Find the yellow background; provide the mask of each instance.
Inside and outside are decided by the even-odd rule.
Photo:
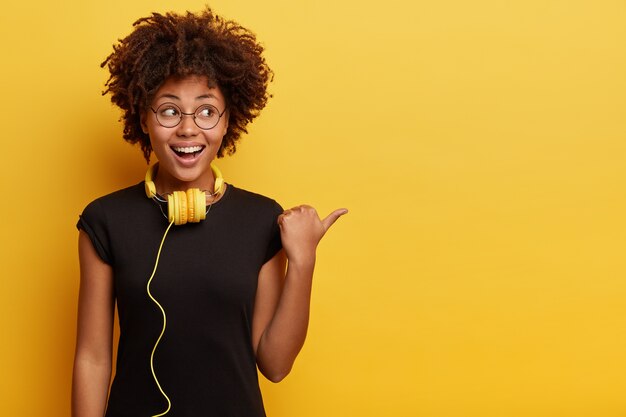
[[[388,1],[212,1],[215,11],[254,30],[267,48],[267,58],[276,74],[272,101],[244,139],[236,155],[219,163],[228,182],[277,198],[284,206],[310,202],[324,214],[341,205],[351,210],[320,244],[309,337],[291,375],[279,385],[262,382],[269,417],[350,416],[496,417],[507,416],[626,416],[626,162],[626,5],[623,1],[533,0],[511,2],[498,0]],[[153,11],[170,11],[172,1],[133,0],[37,2],[13,1],[1,9],[1,128],[3,147],[0,158],[2,201],[0,415],[15,417],[68,417],[78,280],[75,220],[84,206],[96,197],[141,180],[146,169],[139,150],[122,142],[118,111],[100,93],[108,74],[98,67],[117,39],[130,33],[132,21]],[[176,2],[176,10],[200,10],[205,1]]]

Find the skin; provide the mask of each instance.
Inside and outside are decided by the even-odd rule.
[[[252,329],[252,341],[258,367],[264,376],[275,383],[282,380],[290,371],[297,356],[305,341],[308,326],[312,281],[317,245],[333,223],[348,210],[338,208],[322,220],[313,207],[302,205],[284,211],[278,219],[283,249],[263,265],[259,274]],[[100,259],[86,233],[81,231],[79,235],[80,282],[77,341],[74,366],[72,396],[72,417],[102,417],[105,411],[112,366],[112,356],[114,304],[113,270]],[[160,164],[155,183],[158,192],[162,194],[194,187],[207,190],[213,190],[214,180],[210,167],[228,127],[228,110],[213,129],[203,130],[197,127],[191,116],[184,116],[180,124],[173,128],[165,128],[159,125],[153,112],[149,110],[140,117],[144,131],[149,134],[154,152]],[[206,77],[193,76],[167,79],[158,91],[152,104],[154,109],[164,102],[176,103],[185,113],[192,113],[201,104],[211,104],[221,111],[225,109],[225,101],[219,87],[208,87]],[[172,146],[200,146],[204,149],[192,160],[182,159],[173,152]]]

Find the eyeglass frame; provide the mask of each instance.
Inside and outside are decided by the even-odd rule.
[[[161,127],[168,128],[173,128],[178,126],[182,121],[184,116],[192,116],[195,125],[199,128],[203,130],[210,130],[214,128],[219,123],[227,108],[226,106],[220,114],[219,109],[215,106],[211,104],[203,104],[199,106],[191,113],[187,113],[183,112],[179,106],[174,103],[170,102],[164,102],[158,106],[156,110],[152,108],[152,106],[149,107],[151,111],[155,114],[156,121]],[[180,113],[179,122],[172,126],[166,126],[161,123],[158,117],[157,113],[158,109],[165,105],[171,105],[178,109]],[[196,120],[196,112],[203,107],[211,107],[215,109],[218,114],[218,118],[216,122],[212,127],[206,128],[199,126]]]

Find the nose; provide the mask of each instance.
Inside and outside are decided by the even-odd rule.
[[[177,132],[179,136],[193,136],[197,134],[197,130],[199,129],[196,124],[194,118],[194,114],[182,113],[182,119],[177,127]]]

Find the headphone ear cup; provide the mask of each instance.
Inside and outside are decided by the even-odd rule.
[[[198,222],[206,218],[206,196],[205,192],[200,190],[196,188],[194,193],[195,207]]]
[[[188,220],[188,211],[187,196],[186,192],[182,191],[180,192],[175,192],[176,195],[177,193],[177,199],[179,203],[179,215],[180,223],[178,224],[186,224]]]
[[[188,216],[188,221],[191,222],[197,222],[196,217],[197,216],[195,202],[194,197],[193,199],[194,193],[193,189],[188,189],[185,194],[187,202]]]
[[[168,219],[171,223],[173,220],[175,225],[181,225],[187,223],[187,200],[186,193],[181,191],[174,191],[172,194],[168,195]]]
[[[189,214],[188,215],[188,221],[197,223],[206,218],[206,196],[204,192],[197,188],[193,188],[188,190],[187,191],[187,201]]]

